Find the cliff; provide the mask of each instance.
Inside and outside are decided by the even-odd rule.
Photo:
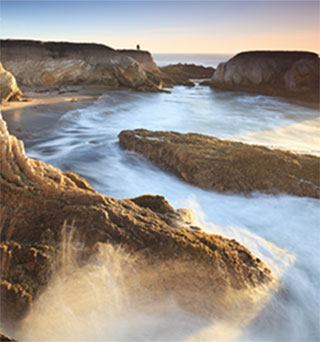
[[[243,91],[260,94],[275,96],[291,97],[303,100],[315,102],[319,102],[319,58],[315,53],[307,52],[267,51],[251,51],[238,54],[225,63],[221,63],[218,67],[211,80],[211,87],[227,90]]]
[[[1,40],[1,61],[6,69],[10,71],[15,77],[19,85],[33,86],[50,85],[48,86],[61,85],[97,85],[112,88],[125,87],[145,91],[154,91],[158,90],[155,84],[150,81],[138,63],[124,55],[106,46],[98,44],[86,44],[58,42],[46,42],[26,40]]]
[[[207,315],[219,314],[223,316],[231,314],[247,305],[256,304],[251,295],[246,295],[246,291],[261,290],[263,285],[271,284],[273,277],[263,262],[234,240],[226,239],[220,236],[207,234],[199,231],[183,218],[185,212],[173,209],[163,197],[149,195],[131,199],[117,200],[95,192],[84,179],[74,173],[64,172],[40,161],[29,159],[24,153],[23,143],[8,133],[5,122],[0,119],[0,154],[1,158],[0,201],[2,205],[1,232],[1,310],[2,316],[12,321],[17,321],[27,312],[34,300],[45,287],[50,278],[50,273],[61,248],[60,243],[64,231],[74,230],[82,245],[77,259],[82,266],[95,253],[97,244],[110,244],[121,247],[129,253],[136,275],[140,271],[148,276],[142,279],[139,288],[143,293],[134,293],[145,298],[145,289],[161,298],[173,297],[179,305],[188,310]]]
[[[320,179],[319,175],[320,165],[320,159],[314,156],[294,154],[286,151],[274,150],[264,147],[223,140],[199,134],[181,134],[173,132],[155,132],[138,129],[133,131],[122,131],[119,135],[119,142],[122,147],[140,153],[154,163],[172,172],[185,181],[203,188],[222,192],[243,193],[258,191],[275,194],[282,192],[294,195],[320,198]]]

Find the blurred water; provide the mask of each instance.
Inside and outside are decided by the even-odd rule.
[[[118,144],[117,136],[121,130],[140,128],[183,132],[197,132],[219,137],[276,147],[303,153],[319,154],[320,121],[318,109],[293,100],[239,93],[222,92],[198,85],[193,88],[175,87],[170,94],[150,94],[125,91],[111,91],[87,108],[68,112],[48,131],[39,133],[26,142],[27,152],[29,156],[52,164],[64,170],[77,172],[88,180],[96,190],[112,197],[123,198],[133,197],[145,193],[164,195],[176,207],[188,207],[194,209],[198,222],[205,230],[236,239],[267,263],[283,282],[283,288],[254,321],[236,337],[236,341],[318,341],[320,337],[319,319],[320,255],[318,246],[320,221],[319,200],[284,195],[274,196],[256,193],[249,196],[224,194],[206,191],[182,182],[174,176],[164,172],[134,153],[121,150]],[[164,315],[157,313],[152,317],[151,331],[146,340],[168,340],[166,333],[156,328],[158,323],[162,326],[170,325],[171,336],[176,336],[176,340],[187,340],[185,336],[174,334],[174,329],[179,331],[189,324],[189,317],[184,321],[175,308]],[[122,340],[133,340],[137,337],[131,324]],[[199,335],[199,341],[211,341],[219,338],[211,331],[211,335]],[[182,320],[173,327],[169,324],[172,315]],[[143,325],[135,312],[136,326]]]

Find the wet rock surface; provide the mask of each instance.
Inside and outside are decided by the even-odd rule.
[[[8,133],[5,122],[1,119],[0,124],[1,172],[0,182],[1,222],[1,242],[0,251],[3,257],[1,267],[1,307],[9,322],[20,321],[49,280],[53,265],[60,264],[57,256],[64,233],[72,229],[81,245],[81,262],[85,263],[94,253],[96,244],[106,244],[119,245],[132,256],[132,262],[137,271],[142,270],[147,274],[140,288],[142,293],[146,288],[160,296],[173,296],[179,305],[189,310],[207,315],[216,314],[227,315],[234,306],[251,305],[251,297],[245,295],[246,291],[251,291],[272,283],[273,278],[269,269],[258,259],[236,241],[184,227],[192,221],[187,211],[175,211],[163,197],[147,195],[132,199],[117,200],[100,194],[93,190],[86,180],[73,173],[63,172],[45,163],[30,159],[25,155],[23,143]],[[169,215],[174,215],[175,222],[186,222],[178,227],[170,223]]]
[[[309,52],[269,51],[251,51],[238,54],[225,63],[221,63],[218,67],[211,80],[211,87],[228,90],[244,91],[254,93],[274,96],[291,97],[306,101],[319,102],[319,58],[317,54]]]
[[[270,149],[266,147],[252,145],[220,139],[199,134],[181,134],[173,132],[155,132],[138,129],[133,131],[122,131],[119,135],[119,142],[123,148],[137,152],[166,170],[172,172],[185,181],[203,188],[221,192],[246,193],[257,191],[274,194],[283,193],[316,198],[320,198],[320,159],[314,156],[294,154],[290,152]]]

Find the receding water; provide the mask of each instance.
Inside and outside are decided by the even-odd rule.
[[[320,341],[319,314],[320,306],[319,235],[320,221],[319,200],[285,195],[272,196],[255,193],[249,196],[224,194],[203,190],[180,181],[174,176],[164,172],[134,153],[121,150],[118,144],[117,136],[121,130],[140,128],[183,132],[196,132],[251,143],[255,143],[299,152],[320,155],[320,122],[318,109],[296,101],[248,94],[215,91],[199,85],[193,88],[175,87],[170,94],[150,94],[127,91],[110,91],[88,108],[67,112],[51,130],[36,134],[26,142],[26,151],[29,156],[52,164],[64,170],[77,172],[88,180],[97,191],[116,198],[128,198],[146,193],[163,195],[176,207],[188,207],[194,210],[198,223],[207,231],[236,239],[267,263],[284,284],[279,291],[249,325],[238,330],[223,322],[213,326],[185,312],[169,302],[154,309],[133,309],[133,299],[121,297],[121,311],[114,309],[114,304],[105,296],[106,290],[94,285],[94,273],[87,272],[79,281],[93,283],[84,286],[84,297],[94,295],[103,306],[88,305],[87,310],[77,311],[70,300],[58,295],[59,284],[52,285],[53,292],[41,301],[49,303],[52,310],[41,331],[30,329],[21,334],[31,340],[41,340],[40,336],[49,336],[51,316],[64,317],[60,324],[53,325],[57,340],[80,341],[102,341],[106,340],[129,341],[160,341],[164,340],[179,341]],[[85,322],[96,322],[91,332],[81,330]],[[64,292],[69,286],[61,285]],[[110,304],[106,314],[105,309]]]

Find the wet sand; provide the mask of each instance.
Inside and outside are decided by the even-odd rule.
[[[68,111],[89,106],[96,100],[106,92],[107,88],[76,86],[68,86],[70,87],[49,89],[44,88],[30,89],[27,88],[23,90],[23,95],[20,101],[9,102],[0,105],[0,110],[4,119],[7,123],[10,133],[23,140],[27,139],[35,132],[46,130],[55,124],[62,115]]]

